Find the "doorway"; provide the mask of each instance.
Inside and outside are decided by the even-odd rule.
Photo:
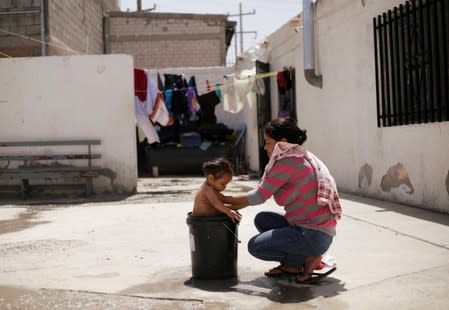
[[[271,120],[271,105],[270,82],[270,78],[265,78],[261,80],[263,81],[265,90],[264,94],[257,94],[257,116],[258,138],[259,162],[259,174],[262,175],[264,171],[265,167],[269,160],[268,156],[264,148],[263,129],[265,124]],[[270,68],[269,63],[264,63],[256,60],[256,74],[258,75],[264,73],[269,72]]]

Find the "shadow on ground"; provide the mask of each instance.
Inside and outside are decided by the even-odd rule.
[[[344,194],[340,194],[341,198],[352,201],[373,206],[380,208],[377,212],[393,212],[427,221],[440,224],[442,225],[449,226],[449,214],[444,213],[407,205],[385,201],[377,200],[361,196],[357,196],[352,194],[346,194],[342,193]]]
[[[320,297],[332,297],[337,295],[341,292],[346,291],[344,284],[337,279],[329,277],[322,281],[318,284],[306,286],[292,285],[281,283],[278,280],[266,277],[258,277],[252,280],[240,281],[236,279],[222,280],[199,280],[191,278],[184,282],[186,286],[199,289],[210,292],[233,292],[246,295],[263,297],[273,302],[285,304],[286,303],[296,303],[303,302]]]

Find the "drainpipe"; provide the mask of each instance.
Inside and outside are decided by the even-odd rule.
[[[322,76],[315,73],[315,66],[314,61],[315,57],[314,48],[314,35],[313,12],[313,4],[317,0],[303,0],[303,28],[304,50],[304,74],[307,81],[312,85],[316,87],[322,88]]]
[[[41,44],[41,56],[45,56],[47,55],[46,40],[46,27],[45,10],[46,2],[45,0],[41,0],[40,3],[40,24]]]
[[[105,15],[103,18],[103,53],[105,54],[109,54],[111,53],[110,34],[110,17],[109,15]]]

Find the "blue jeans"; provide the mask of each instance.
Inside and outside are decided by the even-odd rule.
[[[326,252],[332,243],[333,237],[325,233],[315,230],[305,228],[298,226],[291,226],[284,217],[283,215],[272,212],[261,212],[256,215],[254,222],[256,227],[260,233],[249,240],[248,245],[248,252],[257,258],[268,261],[277,261],[287,266],[299,268],[302,268],[306,257],[322,255]]]

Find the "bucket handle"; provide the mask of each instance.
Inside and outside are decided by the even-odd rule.
[[[242,243],[241,242],[232,230],[224,223],[222,223],[226,228],[227,229],[232,233],[238,242],[238,243]]]

